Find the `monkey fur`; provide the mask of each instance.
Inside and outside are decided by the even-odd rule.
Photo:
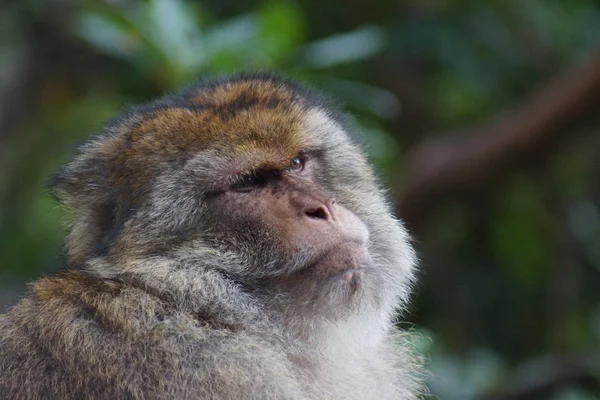
[[[101,134],[83,145],[78,156],[53,177],[52,193],[73,215],[72,229],[67,239],[67,267],[59,274],[34,281],[26,297],[0,317],[0,399],[418,399],[421,392],[419,362],[394,324],[395,314],[406,305],[414,279],[415,257],[406,232],[390,211],[390,207],[359,145],[350,139],[347,119],[318,94],[272,74],[241,74],[196,84],[176,94],[136,108],[108,124]]]

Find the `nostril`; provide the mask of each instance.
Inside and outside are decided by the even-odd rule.
[[[328,213],[324,207],[319,207],[314,209],[310,209],[306,211],[306,215],[311,218],[326,220],[328,219]]]

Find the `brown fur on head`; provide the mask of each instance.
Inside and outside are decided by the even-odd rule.
[[[361,265],[361,270],[350,278],[367,277],[353,294],[352,301],[361,302],[366,292],[371,305],[379,304],[387,316],[400,298],[405,298],[412,278],[413,255],[403,230],[393,218],[360,148],[348,138],[343,118],[319,96],[273,75],[243,75],[200,84],[145,106],[136,108],[109,126],[104,133],[84,146],[80,155],[55,177],[56,196],[75,211],[75,220],[68,242],[69,263],[108,276],[151,274],[155,278],[166,273],[165,260],[181,260],[198,265],[219,265],[239,282],[257,291],[269,283],[268,293],[280,293],[289,279],[312,290],[295,293],[291,289],[288,304],[309,304],[327,309],[316,300],[329,284],[337,269],[307,268],[319,258],[326,264]],[[311,158],[311,173],[303,190],[309,198],[316,192],[332,198],[349,217],[343,217],[358,233],[367,250],[338,250],[324,258],[327,245],[337,246],[346,239],[334,240],[339,231],[321,233],[310,225],[296,227],[271,217],[271,205],[280,204],[279,199],[297,186],[297,182],[286,189],[271,187],[261,197],[233,198],[228,195],[238,180],[256,172],[285,175],[290,162],[298,156]],[[324,304],[341,304],[350,307],[350,299],[343,300],[349,288],[335,286]],[[162,259],[159,269],[148,261]],[[263,215],[251,216],[263,206]]]
[[[269,75],[239,75],[229,80],[201,83],[186,89],[178,94],[134,109],[108,126],[103,134],[82,146],[80,156],[55,175],[51,187],[55,196],[75,212],[75,221],[68,248],[69,264],[76,266],[113,245],[125,223],[147,201],[152,186],[159,175],[182,166],[198,153],[211,153],[211,157],[220,155],[236,162],[240,170],[270,162],[276,165],[284,165],[302,149],[309,147],[300,132],[303,113],[311,108],[325,104],[321,98],[306,95],[302,89]],[[203,181],[204,176],[198,176],[199,196],[203,195],[202,190],[224,183],[217,180]],[[224,179],[235,170],[215,170]],[[209,160],[216,164],[220,160]]]
[[[202,83],[129,112],[81,148],[81,153],[54,178],[54,194],[73,211],[73,226],[67,242],[70,271],[37,281],[28,295],[8,313],[0,315],[0,393],[16,399],[145,398],[249,399],[417,399],[419,389],[414,356],[400,344],[394,325],[395,309],[406,301],[414,275],[414,255],[404,228],[393,216],[361,148],[350,140],[343,117],[320,97],[274,75],[244,74]]]

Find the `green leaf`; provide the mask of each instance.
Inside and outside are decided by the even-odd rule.
[[[302,43],[304,39],[305,29],[305,22],[300,9],[294,3],[288,2],[268,2],[258,11],[259,25],[259,38],[263,49],[271,64],[288,57],[295,48]]]
[[[327,68],[342,64],[359,61],[370,58],[383,50],[386,40],[384,32],[379,28],[375,26],[366,26],[351,32],[332,36],[326,38],[307,45],[303,52],[304,62],[309,66],[315,68]]]

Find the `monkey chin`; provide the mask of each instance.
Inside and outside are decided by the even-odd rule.
[[[325,253],[313,267],[316,273],[319,277],[319,289],[322,291],[341,289],[350,293],[355,293],[360,289],[363,283],[365,270],[368,266],[367,259],[367,252],[363,243],[350,241],[336,246]]]
[[[309,263],[292,274],[279,278],[272,278],[268,280],[262,281],[259,291],[274,309],[286,313],[306,313],[326,318],[332,320],[338,320],[363,309],[364,303],[377,295],[377,280],[367,248],[363,242],[355,241],[347,241],[330,246]]]

